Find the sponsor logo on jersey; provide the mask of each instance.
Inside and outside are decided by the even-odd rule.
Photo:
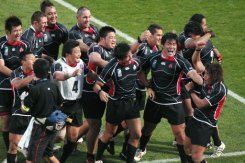
[[[166,65],[166,62],[161,62],[161,65]]]
[[[133,70],[136,70],[136,65],[134,65],[133,68]]]
[[[48,41],[48,37],[47,34],[44,34],[44,42],[47,42]]]
[[[6,56],[8,56],[8,47],[5,47],[4,54]]]
[[[19,50],[19,52],[23,52],[25,50],[21,47]]]
[[[156,67],[157,61],[158,60],[154,60],[152,66],[154,69]]]
[[[117,75],[118,77],[122,77],[122,73],[121,69],[117,69]]]

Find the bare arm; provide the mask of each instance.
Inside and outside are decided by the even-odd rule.
[[[137,40],[137,41],[133,43],[129,46],[131,46],[131,49],[132,53],[135,53],[137,50],[140,44],[141,43],[149,38],[151,34],[149,30],[145,30],[145,31],[141,33],[141,34]]]
[[[204,98],[204,99],[199,98],[196,93],[192,90],[193,88],[193,83],[191,82],[185,85],[186,90],[190,93],[192,100],[199,109],[201,109],[209,106],[209,105],[208,101]]]
[[[77,41],[79,42],[79,46],[81,51],[83,52],[87,52],[89,50],[89,46],[84,43],[82,39],[78,39]]]
[[[154,99],[155,97],[155,92],[152,90],[151,85],[148,81],[146,76],[144,72],[143,71],[139,71],[137,75],[140,81],[147,89],[147,93],[149,97],[149,98]]]
[[[218,64],[222,64],[222,55],[217,48],[214,48],[213,51],[215,55],[215,57],[216,57],[218,62],[220,63]]]
[[[61,71],[55,71],[53,76],[55,80],[62,81],[69,79],[69,78],[77,76],[81,74],[81,70],[79,69],[75,70],[73,73],[69,73]]]
[[[93,64],[102,68],[104,68],[108,63],[108,61],[106,61],[103,59],[102,59],[100,54],[96,52],[92,52],[91,54],[90,52],[89,58],[89,62]]]
[[[187,75],[189,77],[196,83],[199,85],[202,85],[203,84],[203,80],[201,76],[195,71],[197,70],[192,70],[188,72]]]
[[[209,33],[207,33],[201,37],[197,39],[194,39],[190,38],[185,41],[185,47],[189,49],[193,49],[196,48],[197,43],[198,41],[202,42],[207,43],[209,39],[210,39],[212,35]]]
[[[28,85],[33,79],[34,81],[35,75],[30,75],[28,76],[27,77],[22,79],[18,78],[13,79],[11,82],[11,83],[14,87],[15,89],[19,89],[24,87]]]
[[[198,43],[197,41],[196,50],[194,52],[192,56],[192,61],[193,65],[197,72],[198,73],[203,73],[205,71],[205,67],[202,62],[201,59],[200,55],[201,53],[202,48],[205,46],[205,43],[200,41]]]
[[[0,59],[0,72],[6,75],[6,76],[10,76],[11,74],[12,70],[5,66],[5,63],[3,59]]]
[[[93,87],[94,92],[96,92],[99,96],[101,100],[101,101],[108,102],[109,95],[104,91],[103,92],[102,87],[104,84],[102,82],[98,81],[96,81],[95,85]]]

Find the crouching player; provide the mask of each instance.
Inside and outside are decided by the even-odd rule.
[[[48,117],[54,112],[56,108],[62,104],[63,99],[59,90],[56,84],[52,83],[47,79],[49,72],[50,68],[49,63],[43,59],[39,59],[35,61],[33,66],[36,79],[35,84],[30,90],[28,96],[24,99],[24,103],[22,106],[22,112],[30,111],[31,115],[35,118],[28,150],[27,161],[25,162],[36,162],[44,156],[48,156],[47,157],[50,162],[57,163],[59,162],[57,158],[53,155],[53,147],[56,134],[55,129],[51,131],[46,127],[47,123],[52,123]],[[61,120],[65,123],[65,115],[60,112],[56,112]],[[49,119],[49,121],[46,120]]]

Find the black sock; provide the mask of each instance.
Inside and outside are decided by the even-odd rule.
[[[194,163],[191,156],[190,155],[186,155],[186,156],[188,163]]]
[[[76,142],[72,142],[68,140],[67,139],[67,143],[63,146],[63,151],[62,155],[60,159],[60,163],[61,163],[65,162],[70,155],[74,150],[76,146],[77,143]]]
[[[2,133],[3,139],[7,150],[8,152],[9,144],[9,131],[3,131]]]
[[[133,163],[134,162],[134,158],[137,148],[131,145],[132,144],[127,144],[127,155],[126,162],[129,163]]]
[[[125,156],[126,154],[128,141],[130,136],[129,133],[124,136],[124,140],[122,150],[122,152]]]
[[[16,155],[18,154],[13,154],[7,153],[7,162],[10,163],[15,163]]]
[[[97,151],[96,160],[102,160],[102,157],[105,150],[108,144],[109,143],[103,143],[99,138],[98,141],[98,147]]]
[[[142,135],[140,139],[140,149],[143,151],[145,151],[147,143],[149,142],[151,135],[150,136],[146,136]]]
[[[95,155],[93,154],[91,154],[87,152],[87,161],[90,162],[94,162],[95,160]]]
[[[186,155],[184,150],[184,146],[182,145],[177,144],[177,146],[179,154],[181,161],[181,163],[187,163],[187,160]]]
[[[125,130],[122,126],[121,124],[119,125],[118,126],[116,133],[112,136],[115,137],[120,133]]]
[[[219,137],[218,130],[219,129],[215,128],[213,133],[212,136],[214,143],[215,146],[220,146],[221,145],[221,141]]]

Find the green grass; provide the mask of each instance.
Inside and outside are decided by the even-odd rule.
[[[197,13],[203,13],[207,19],[208,26],[215,31],[217,37],[212,40],[214,44],[223,54],[223,65],[225,73],[225,81],[229,88],[245,98],[245,87],[244,82],[245,76],[244,55],[243,48],[245,41],[243,29],[245,29],[245,23],[244,19],[245,15],[245,1],[225,0],[204,1],[198,0],[171,1],[161,0],[142,1],[138,0],[133,1],[127,0],[107,0],[103,1],[99,0],[89,0],[85,1],[75,0],[66,0],[78,8],[83,5],[91,9],[93,15],[97,18],[111,25],[135,38],[143,31],[145,30],[150,23],[157,23],[163,26],[165,32],[175,29],[179,34],[183,29],[184,25],[192,14]],[[245,127],[244,120],[245,114],[244,109],[244,105],[229,96],[228,100],[223,109],[223,112],[219,121],[219,128],[222,141],[224,141],[226,145],[225,153],[230,152],[245,151],[244,129]],[[174,158],[178,157],[176,149],[171,144],[173,138],[171,132],[170,128],[166,120],[163,120],[156,129],[152,138],[149,144],[147,154],[144,160],[154,160]],[[35,10],[39,10],[39,1],[27,0],[2,0],[1,3],[0,21],[2,25],[0,29],[0,36],[4,36],[4,21],[7,16],[12,15],[17,15],[23,20],[23,29],[30,27],[30,19],[31,15]],[[69,30],[75,23],[75,13],[54,2],[58,12],[59,21],[65,25]],[[111,156],[105,151],[106,162],[122,162],[118,160],[118,154],[120,151],[122,140],[122,134],[116,138],[116,156]],[[237,156],[235,157],[226,157],[215,159],[207,159],[212,163],[224,162],[231,163],[229,162],[240,163],[245,162],[245,156]],[[85,162],[85,152],[86,147],[83,143],[80,147],[82,152],[74,154],[68,162]],[[5,152],[3,146],[2,138],[0,138],[0,162],[5,156]],[[119,40],[123,40],[121,37]],[[20,160],[23,158],[20,156]]]

